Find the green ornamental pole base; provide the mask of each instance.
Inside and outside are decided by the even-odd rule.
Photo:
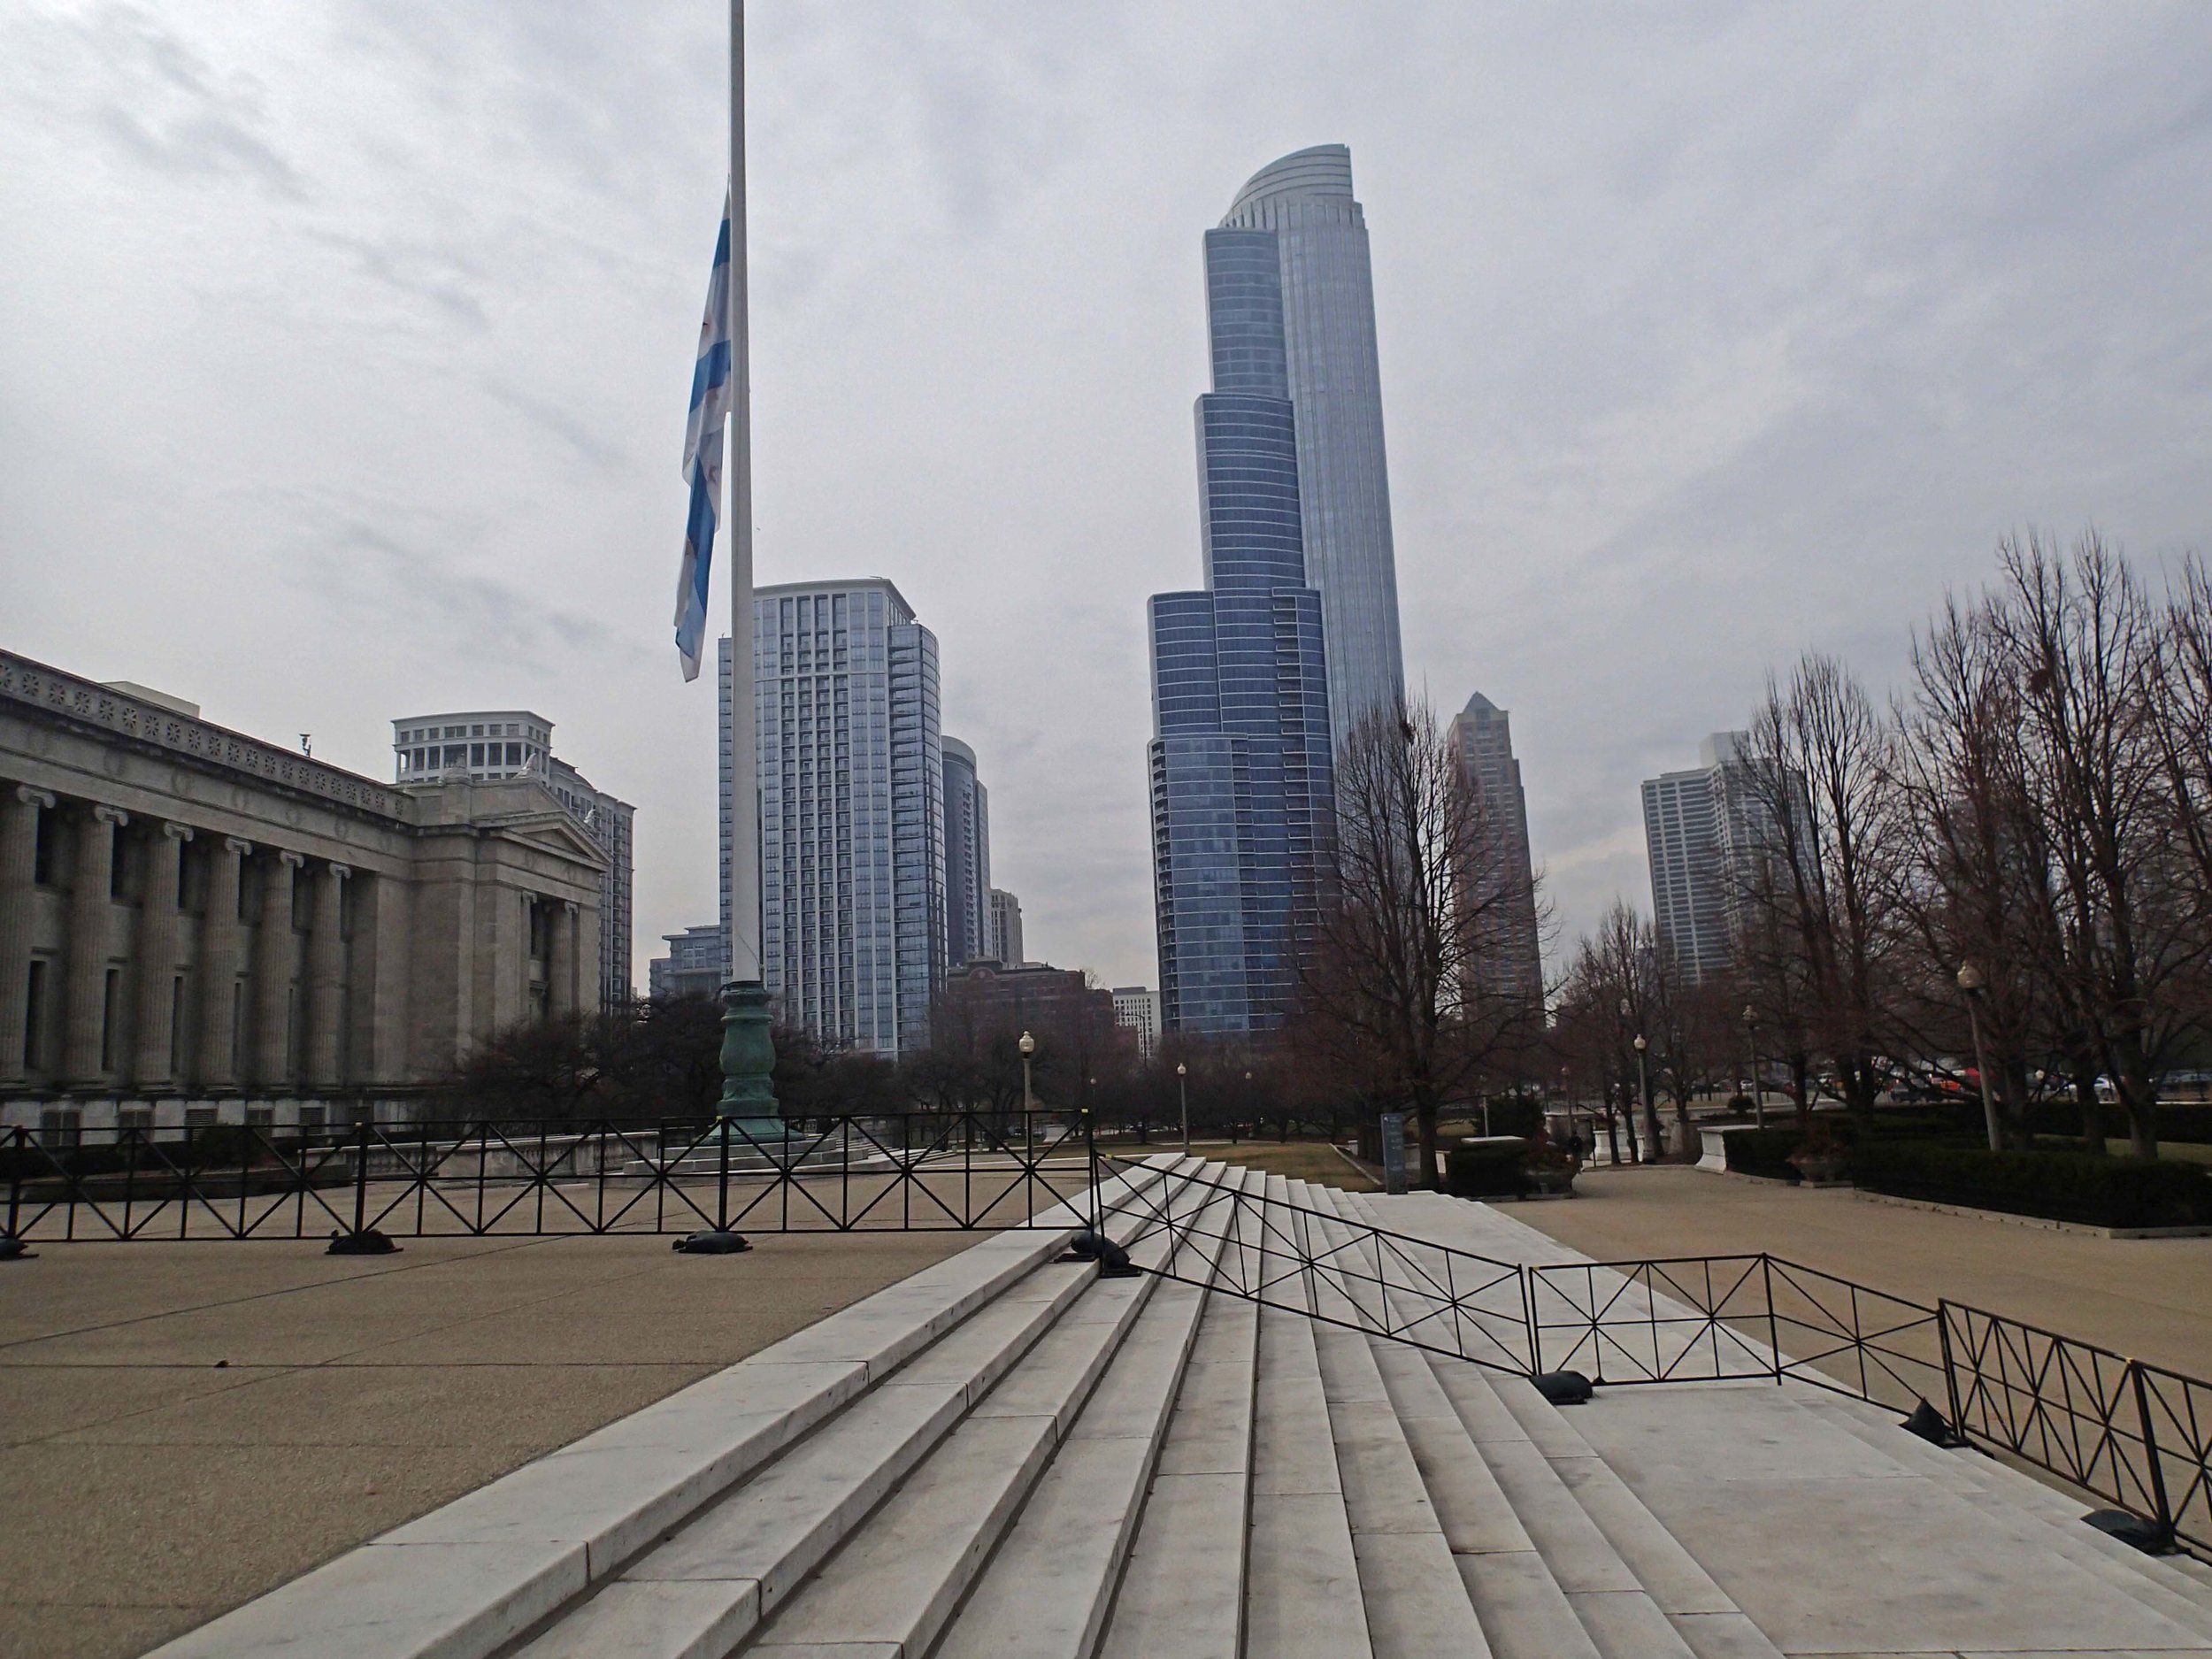
[[[717,1109],[726,1138],[733,1139],[740,1131],[764,1145],[780,1141],[787,1133],[772,1091],[773,1048],[767,989],[761,981],[733,981],[723,987],[723,1036],[719,1056],[724,1087]]]

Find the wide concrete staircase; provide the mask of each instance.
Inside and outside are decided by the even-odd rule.
[[[1499,1655],[1501,1659],[1774,1659],[1783,1652],[2030,1652],[2025,1647],[1818,1647],[1787,1605],[1763,1621],[1745,1601],[1774,1599],[1738,1550],[1695,1551],[1637,1490],[1633,1415],[1605,1420],[1629,1451],[1599,1446],[1523,1379],[1372,1333],[1421,1316],[1422,1297],[1368,1230],[1376,1225],[1507,1260],[1576,1258],[1487,1208],[1434,1198],[1371,1199],[1217,1165],[1164,1158],[1107,1183],[1109,1228],[1151,1272],[1118,1279],[1059,1259],[1071,1223],[997,1235],[754,1356],[311,1572],[160,1650],[173,1659],[284,1654],[436,1658],[922,1659],[922,1655]],[[1755,1407],[1894,1464],[1901,1484],[1968,1515],[2042,1574],[2061,1571],[2130,1611],[2110,1652],[2212,1652],[2212,1581],[2193,1567],[2145,1558],[2079,1525],[2079,1506],[1997,1464],[1926,1448],[1881,1414],[1803,1389],[1766,1386]],[[1287,1229],[1331,1253],[1331,1266],[1286,1283],[1268,1247]],[[1265,1304],[1223,1287],[1269,1284]],[[1144,1221],[1172,1210],[1174,1235]]]

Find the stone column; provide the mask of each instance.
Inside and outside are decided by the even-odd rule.
[[[198,1048],[198,1087],[204,1091],[227,1090],[237,1086],[235,1006],[239,950],[238,915],[242,859],[254,851],[250,841],[227,836],[211,849],[206,913],[201,933],[200,991],[200,1041]]]
[[[190,827],[165,821],[149,840],[150,862],[136,951],[139,997],[135,1083],[141,1093],[164,1092],[176,1087],[173,982],[178,964],[180,926],[178,902],[183,845],[194,835]]]
[[[96,1086],[104,1080],[100,1063],[105,1000],[105,976],[116,829],[128,823],[127,814],[109,806],[95,806],[79,824],[76,864],[68,908],[64,1077],[73,1087]]]
[[[342,1083],[342,1026],[345,1010],[345,958],[342,930],[344,881],[353,873],[348,865],[328,863],[317,883],[312,932],[310,945],[310,1008],[308,1081],[317,1088],[334,1088]]]
[[[254,967],[256,1009],[256,1059],[251,1080],[264,1090],[276,1091],[288,1080],[290,988],[294,933],[292,925],[295,872],[305,864],[303,856],[288,851],[276,851],[265,867],[265,879]]]
[[[0,790],[0,1087],[23,1082],[28,970],[31,952],[36,842],[39,812],[54,810],[57,798],[50,793],[25,785]]]
[[[548,1011],[555,1018],[573,1014],[577,1006],[578,964],[578,905],[572,902],[554,901],[549,902],[549,979]]]

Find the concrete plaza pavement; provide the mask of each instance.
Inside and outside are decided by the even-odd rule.
[[[665,1236],[428,1239],[382,1258],[329,1258],[318,1240],[39,1244],[40,1259],[0,1266],[0,1654],[101,1659],[135,1655],[341,1552],[683,1386],[976,1241],[978,1233],[944,1233],[761,1235],[752,1254],[719,1259],[674,1255]]]
[[[1946,1296],[2198,1377],[2212,1378],[2212,1238],[2117,1240],[1874,1202],[1843,1188],[1805,1189],[1675,1166],[1586,1170],[1577,1180],[1578,1198],[1504,1204],[1502,1212],[1600,1262],[1764,1251],[1894,1294],[1929,1303]]]

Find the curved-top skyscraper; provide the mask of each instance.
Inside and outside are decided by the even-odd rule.
[[[1325,144],[1294,152],[1259,170],[1240,191],[1221,227],[1273,233],[1279,261],[1288,391],[1295,416],[1307,581],[1321,593],[1333,742],[1366,709],[1394,706],[1402,695],[1403,677],[1369,241],[1361,204],[1354,196],[1349,148]]]
[[[1149,754],[1162,1025],[1170,1031],[1229,1033],[1271,1027],[1289,1007],[1333,826],[1333,756],[1342,733],[1366,709],[1395,705],[1402,684],[1366,237],[1343,146],[1303,150],[1261,172],[1204,243],[1212,386],[1196,407],[1204,589],[1156,596],[1149,602],[1155,726]]]

